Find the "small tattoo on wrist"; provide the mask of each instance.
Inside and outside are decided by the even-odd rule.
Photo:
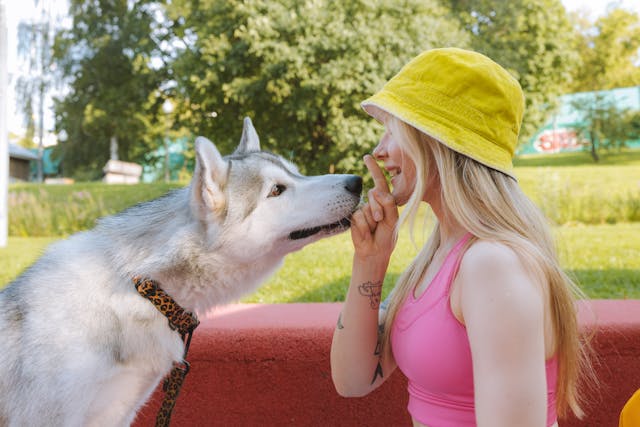
[[[381,300],[382,281],[378,282],[366,282],[362,284],[358,288],[360,294],[369,298],[371,308],[378,310]]]

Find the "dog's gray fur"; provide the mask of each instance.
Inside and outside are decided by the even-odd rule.
[[[166,318],[135,290],[131,280],[134,275],[153,278],[184,308],[202,314],[217,305],[225,304],[253,290],[280,265],[284,256],[322,237],[343,231],[349,226],[346,221],[360,200],[361,178],[349,175],[302,176],[290,162],[260,149],[258,137],[249,119],[245,119],[241,142],[233,154],[223,158],[212,143],[202,137],[196,140],[196,166],[190,186],[99,221],[95,229],[77,234],[52,245],[37,262],[0,293],[0,422],[0,426],[123,426],[132,422],[138,409],[183,353],[183,344],[178,333],[169,329]],[[270,194],[275,185],[287,186],[283,193]]]

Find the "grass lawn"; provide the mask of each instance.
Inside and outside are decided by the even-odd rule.
[[[636,299],[640,298],[640,223],[628,223],[628,224],[562,227],[556,229],[559,253],[563,267],[571,273],[589,297],[610,299],[615,298],[625,298]]]
[[[640,150],[630,150],[620,153],[603,154],[602,162],[595,164],[586,152],[528,156],[514,160],[515,173],[523,190],[542,210],[548,218],[557,224],[563,224],[579,222],[591,224],[640,221]]]
[[[9,234],[13,236],[38,236],[42,237],[53,236],[65,236],[94,226],[97,218],[116,213],[132,205],[161,196],[170,190],[184,186],[184,184],[162,183],[127,185],[108,185],[97,182],[66,185],[12,184],[9,190]]]
[[[157,182],[151,184],[143,183],[134,185],[124,184],[112,184],[106,185],[101,182],[81,182],[70,185],[40,185],[31,183],[11,184],[10,189],[15,192],[22,191],[40,196],[44,191],[52,203],[64,203],[68,202],[70,197],[82,198],[82,193],[90,193],[94,198],[108,200],[111,213],[118,212],[130,206],[140,202],[158,197],[170,190],[176,188],[182,187],[186,184]]]
[[[628,150],[618,153],[602,153],[602,161],[595,165],[587,152],[527,156],[515,158],[515,172],[523,189],[542,209],[551,220],[563,225],[555,228],[563,267],[573,275],[588,295],[595,298],[640,298],[640,150]],[[156,197],[183,184],[105,185],[101,183],[80,183],[69,186],[21,184],[10,186],[9,208],[10,230],[9,247],[0,249],[0,288],[21,272],[41,254],[45,246],[60,237],[32,237],[37,236],[64,236],[79,230],[93,227],[96,217],[111,214],[141,201]],[[342,301],[349,281],[352,252],[349,234],[345,234],[319,242],[287,257],[282,268],[258,291],[243,301],[250,302]],[[385,295],[417,251],[406,236],[401,236],[386,279]]]
[[[524,191],[542,210],[549,219],[558,225],[576,223],[590,224],[640,222],[640,150],[629,150],[621,153],[603,154],[603,160],[595,165],[586,152],[516,158],[515,173]],[[64,236],[94,226],[97,218],[118,212],[131,205],[160,196],[170,190],[187,184],[162,183],[131,185],[107,185],[100,183],[78,183],[66,186],[27,184],[11,185],[9,193],[9,235],[14,236]]]
[[[562,265],[575,278],[589,297],[611,299],[640,298],[640,223],[609,225],[585,225],[557,227],[555,231]],[[257,292],[245,298],[242,302],[280,303],[285,302],[321,302],[342,301],[349,283],[352,252],[349,232],[309,245],[303,250],[287,256],[281,269]],[[10,237],[8,247],[0,249],[0,287],[7,283],[32,263],[55,238],[32,238]],[[406,235],[402,235],[392,260],[385,283],[385,296],[403,269],[417,252]]]
[[[514,159],[514,167],[533,167],[537,166],[548,167],[597,166],[606,166],[619,165],[640,166],[640,150],[636,149],[626,149],[621,151],[613,150],[609,152],[605,151],[600,152],[600,161],[596,164],[593,160],[589,152],[584,151],[549,154],[536,154],[519,156]]]
[[[640,223],[610,225],[586,225],[571,227],[558,227],[553,230],[557,238],[559,254],[563,268],[574,278],[589,297],[609,299],[640,298]],[[286,258],[283,266],[263,287],[242,301],[267,303],[286,302],[318,302],[343,301],[350,280],[352,250],[349,233],[317,242]],[[417,253],[407,236],[402,236],[392,258],[383,290],[383,297],[387,294],[402,271]]]
[[[28,238],[18,237],[9,237],[7,247],[0,248],[0,288],[13,279],[35,261],[43,252],[46,247],[51,243],[59,239],[55,237],[32,237]]]

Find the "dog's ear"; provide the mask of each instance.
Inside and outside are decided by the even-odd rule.
[[[235,154],[240,154],[249,152],[254,151],[260,151],[260,143],[258,135],[249,117],[245,117],[243,123],[243,129],[241,138],[239,144],[234,153]]]
[[[225,210],[225,199],[223,191],[227,175],[228,168],[228,164],[223,158],[213,143],[206,138],[202,137],[198,137],[195,142],[196,156],[196,163],[191,185],[191,199],[192,207],[201,217],[210,213],[218,214]]]

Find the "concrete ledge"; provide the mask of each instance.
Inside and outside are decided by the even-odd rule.
[[[172,417],[172,425],[181,426],[411,426],[407,410],[406,378],[398,371],[379,389],[367,397],[349,399],[338,396],[331,381],[329,355],[332,334],[341,307],[340,303],[310,303],[308,304],[232,305],[218,311],[201,323],[194,336],[188,358],[192,369],[186,380]],[[561,427],[595,426],[604,427],[617,427],[619,413],[625,402],[640,386],[640,300],[596,300],[581,304],[580,321],[584,333],[593,334],[593,344],[597,353],[596,370],[601,383],[599,390],[589,392],[588,418],[579,422],[575,419],[561,420]],[[134,426],[153,426],[162,395],[159,387],[151,401],[141,411]]]

